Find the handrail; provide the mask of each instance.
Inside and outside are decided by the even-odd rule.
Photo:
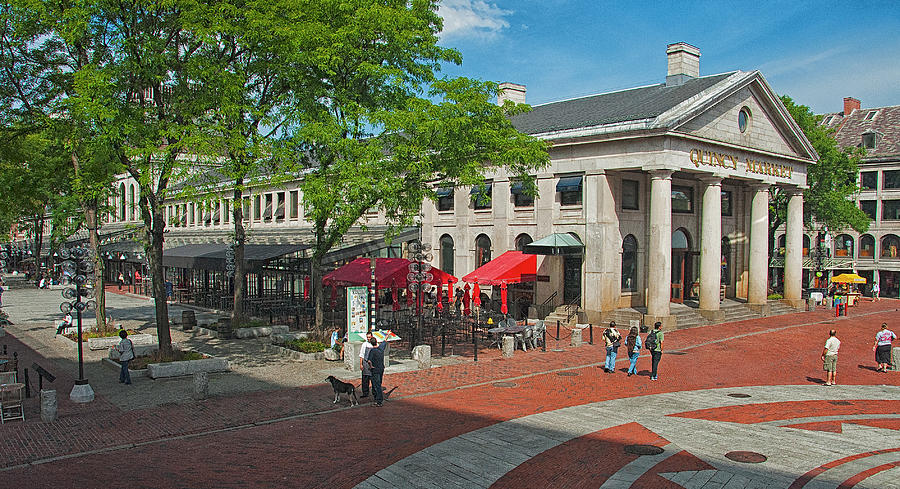
[[[549,304],[553,299],[555,299],[558,294],[558,290],[554,290],[552,294],[541,304],[542,308],[544,306],[550,305]]]
[[[566,304],[565,309],[567,312],[566,323],[569,323],[571,321],[572,317],[576,316],[580,307],[580,297],[574,299],[569,303]],[[574,307],[574,311],[570,310]]]

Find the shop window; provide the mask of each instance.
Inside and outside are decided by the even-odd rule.
[[[884,258],[894,259],[899,257],[898,252],[900,249],[900,238],[896,235],[890,234],[883,237],[881,243],[881,257]]]
[[[621,287],[622,291],[627,291],[632,292],[637,290],[637,240],[633,235],[629,235],[624,238],[622,245],[622,254]]]
[[[860,185],[862,190],[873,190],[877,189],[877,171],[872,171],[868,172],[861,172]]]
[[[834,245],[835,249],[834,254],[835,257],[854,257],[853,244],[854,244],[853,240],[850,235],[845,234],[841,234],[835,239]]]
[[[258,222],[261,218],[261,200],[259,195],[255,195],[253,198],[253,220]]]
[[[860,208],[870,219],[875,220],[876,218],[876,214],[877,202],[874,200],[860,200]]]
[[[451,186],[451,188],[440,188],[436,190],[437,204],[437,208],[439,212],[452,211],[454,210],[454,190]]]
[[[693,188],[685,186],[675,186],[673,185],[671,189],[672,207],[672,212],[679,213],[694,213],[693,204]]]
[[[860,237],[860,245],[859,258],[873,258],[874,254],[875,242],[873,236],[866,234]]]
[[[802,252],[802,256],[809,256],[810,252],[810,238],[808,235],[804,234],[802,239],[803,247]]]
[[[556,189],[560,194],[560,204],[566,206],[581,205],[583,201],[582,183],[583,179],[583,175],[577,175],[573,176],[564,176],[559,179]]]
[[[491,259],[491,241],[489,237],[481,233],[476,239],[476,268],[488,263]]]
[[[622,179],[622,209],[633,210],[639,210],[639,182],[635,180]]]
[[[721,215],[724,216],[729,217],[733,215],[733,211],[732,192],[723,190],[721,193]]]
[[[900,200],[882,200],[882,221],[896,221],[900,220]]]
[[[525,188],[523,182],[517,181],[511,182],[510,191],[513,197],[514,207],[532,207],[534,204],[534,196],[525,192]]]
[[[472,198],[473,208],[476,210],[482,210],[491,209],[492,201],[492,183],[486,183],[483,185],[475,186],[471,189],[470,194]]]
[[[451,275],[454,275],[454,239],[449,235],[444,234],[440,239],[440,262],[441,270]]]
[[[900,189],[900,170],[887,170],[882,172],[883,189]]]
[[[286,192],[280,192],[277,194],[278,198],[278,202],[277,206],[275,210],[275,219],[279,222],[284,221],[285,217]]]

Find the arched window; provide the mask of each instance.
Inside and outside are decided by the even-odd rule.
[[[852,237],[846,234],[841,234],[834,240],[834,257],[848,257],[852,258],[854,255],[854,251],[853,247],[854,243]]]
[[[516,237],[515,242],[515,249],[519,251],[524,251],[524,247],[529,244],[533,242],[531,236],[526,233],[522,233]]]
[[[684,229],[679,228],[673,233],[672,240],[672,249],[688,250],[691,248],[690,243],[689,237]]]
[[[786,248],[786,234],[781,234],[778,238],[777,243],[777,247],[775,251],[775,256],[784,256]]]
[[[875,248],[875,241],[872,235],[866,234],[860,237],[860,243],[859,258],[874,258]]]
[[[622,291],[633,291],[637,290],[637,251],[638,247],[636,238],[629,234],[624,239],[622,245],[622,258],[621,287]]]
[[[129,208],[129,217],[132,221],[136,219],[138,214],[136,210],[137,208],[136,204],[138,200],[137,193],[137,189],[136,185],[132,184],[131,186]]]
[[[441,270],[451,275],[454,275],[454,240],[450,235],[446,234],[440,238],[440,266]]]
[[[119,187],[119,196],[118,194],[119,202],[119,220],[126,221],[126,188],[124,183],[121,183]]]
[[[900,237],[893,234],[888,234],[883,237],[881,243],[881,257],[891,259],[900,258]]]
[[[810,250],[810,237],[804,233],[802,241],[803,245],[802,255],[805,256],[809,256]]]
[[[476,239],[476,268],[483,265],[491,260],[491,241],[489,237],[481,233]]]

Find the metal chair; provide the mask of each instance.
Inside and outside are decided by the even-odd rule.
[[[4,388],[0,389],[0,424],[4,423],[9,420],[13,420],[18,419],[25,420],[23,403],[24,401],[24,385],[20,384],[13,384],[16,388],[9,388],[13,386],[8,385]]]
[[[514,336],[517,348],[520,343],[523,351],[527,351],[527,344],[531,342],[534,349],[533,339],[534,335],[534,330],[533,326],[528,326],[520,333],[516,333]]]
[[[544,320],[538,320],[534,326],[533,329],[532,344],[533,348],[537,348],[539,343],[541,344],[543,343],[544,333],[546,329],[546,325]]]
[[[17,382],[17,376],[15,371],[9,371],[7,372],[0,372],[0,384],[12,384]]]

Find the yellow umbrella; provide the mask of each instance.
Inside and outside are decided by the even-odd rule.
[[[835,283],[860,283],[864,284],[868,281],[863,277],[859,276],[858,274],[852,273],[844,273],[831,278],[831,281]]]

